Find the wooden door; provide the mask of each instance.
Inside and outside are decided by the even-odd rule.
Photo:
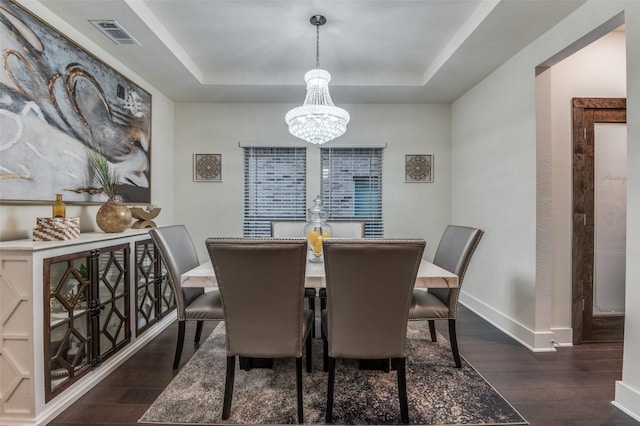
[[[573,98],[573,233],[572,278],[573,282],[572,311],[573,343],[578,344],[583,342],[600,341],[623,341],[624,315],[594,315],[594,300],[595,204],[594,190],[595,182],[595,123],[626,123],[626,98]]]

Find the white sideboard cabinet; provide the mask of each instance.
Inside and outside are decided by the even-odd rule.
[[[73,240],[50,242],[22,240],[0,242],[0,425],[45,425],[175,320],[175,297],[166,277],[166,273],[147,230],[129,230],[118,234],[86,233]]]

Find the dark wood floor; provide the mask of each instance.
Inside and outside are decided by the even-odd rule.
[[[614,397],[614,382],[621,379],[622,357],[622,344],[614,343],[589,344],[560,349],[553,353],[532,353],[467,309],[461,307],[458,319],[458,337],[461,354],[534,426],[636,425],[640,424],[610,404]],[[50,426],[91,425],[96,426],[109,425],[134,426],[145,411],[177,373],[171,369],[178,325],[173,325],[148,344],[113,373],[54,420]],[[196,349],[193,344],[185,343],[181,366],[191,357]],[[206,324],[203,333],[203,341],[213,328],[216,324]],[[192,338],[195,328],[191,323],[187,328],[187,339]],[[438,328],[447,337],[446,326]]]

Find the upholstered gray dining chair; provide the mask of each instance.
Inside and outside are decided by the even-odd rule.
[[[173,369],[177,369],[179,365],[184,342],[186,321],[196,321],[195,344],[200,341],[203,324],[203,321],[220,321],[224,319],[224,315],[220,295],[217,290],[205,292],[203,288],[182,288],[181,283],[181,274],[199,265],[197,253],[187,229],[184,225],[174,225],[153,229],[149,231],[168,273],[168,280],[175,293],[177,309],[177,317],[179,328],[176,350],[174,358]]]
[[[417,239],[402,240],[382,239],[370,239],[350,240],[328,239],[323,242],[328,308],[322,311],[322,324],[324,347],[324,360],[328,370],[326,422],[333,422],[333,406],[336,358],[387,360],[385,370],[388,371],[388,359],[397,371],[401,418],[404,423],[409,422],[405,364],[405,349],[408,312],[418,270],[426,241]]]
[[[307,222],[299,221],[273,221],[270,223],[271,237],[274,238],[305,238],[304,229]],[[304,291],[304,297],[307,299],[309,308],[312,310],[314,319],[314,325],[312,328],[312,336],[315,337],[315,315],[316,311],[315,304],[315,299],[317,295],[315,287],[306,287]]]
[[[355,238],[357,239],[364,238],[365,234],[365,222],[347,221],[336,221],[327,223],[332,227],[332,237],[344,239],[348,238]],[[326,288],[319,288],[318,294],[321,305],[321,310],[326,308]]]
[[[461,362],[457,344],[456,327],[457,308],[460,290],[466,272],[471,259],[478,244],[483,235],[483,231],[472,227],[449,225],[444,231],[435,254],[433,263],[459,276],[458,277],[459,287],[455,289],[431,288],[427,290],[421,289],[414,289],[409,316],[409,321],[427,320],[429,325],[431,340],[436,342],[435,320],[448,320],[449,332],[449,338],[456,367],[461,368]]]
[[[310,332],[313,322],[312,311],[304,308],[303,302],[307,249],[305,240],[277,239],[208,238],[206,244],[214,269],[223,302],[226,333],[227,364],[222,419],[226,420],[230,416],[236,357],[259,358],[296,358],[296,375],[298,422],[303,423],[302,382],[302,349],[306,344],[306,369],[311,372],[311,337]],[[253,297],[246,297],[250,292]]]
[[[305,238],[304,231],[307,222],[299,221],[273,221],[270,223],[271,237],[280,238]],[[327,222],[332,228],[332,237],[343,238],[362,238],[364,235],[364,222],[346,221]],[[309,308],[314,312],[314,326],[312,329],[312,336],[315,336],[315,316],[316,310],[315,303],[315,299],[318,294],[315,288],[309,287],[305,287],[305,297],[308,301]],[[326,295],[325,289],[321,288],[319,292],[321,303],[321,308],[324,308]]]

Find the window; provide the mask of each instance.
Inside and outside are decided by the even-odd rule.
[[[321,191],[324,208],[329,212],[329,219],[337,221],[344,220],[361,221],[365,222],[365,237],[384,237],[382,209],[382,148],[321,148],[322,184]]]
[[[282,148],[248,147],[244,149],[244,210],[243,233],[244,237],[270,237],[270,222],[278,220],[306,220],[306,148]]]

